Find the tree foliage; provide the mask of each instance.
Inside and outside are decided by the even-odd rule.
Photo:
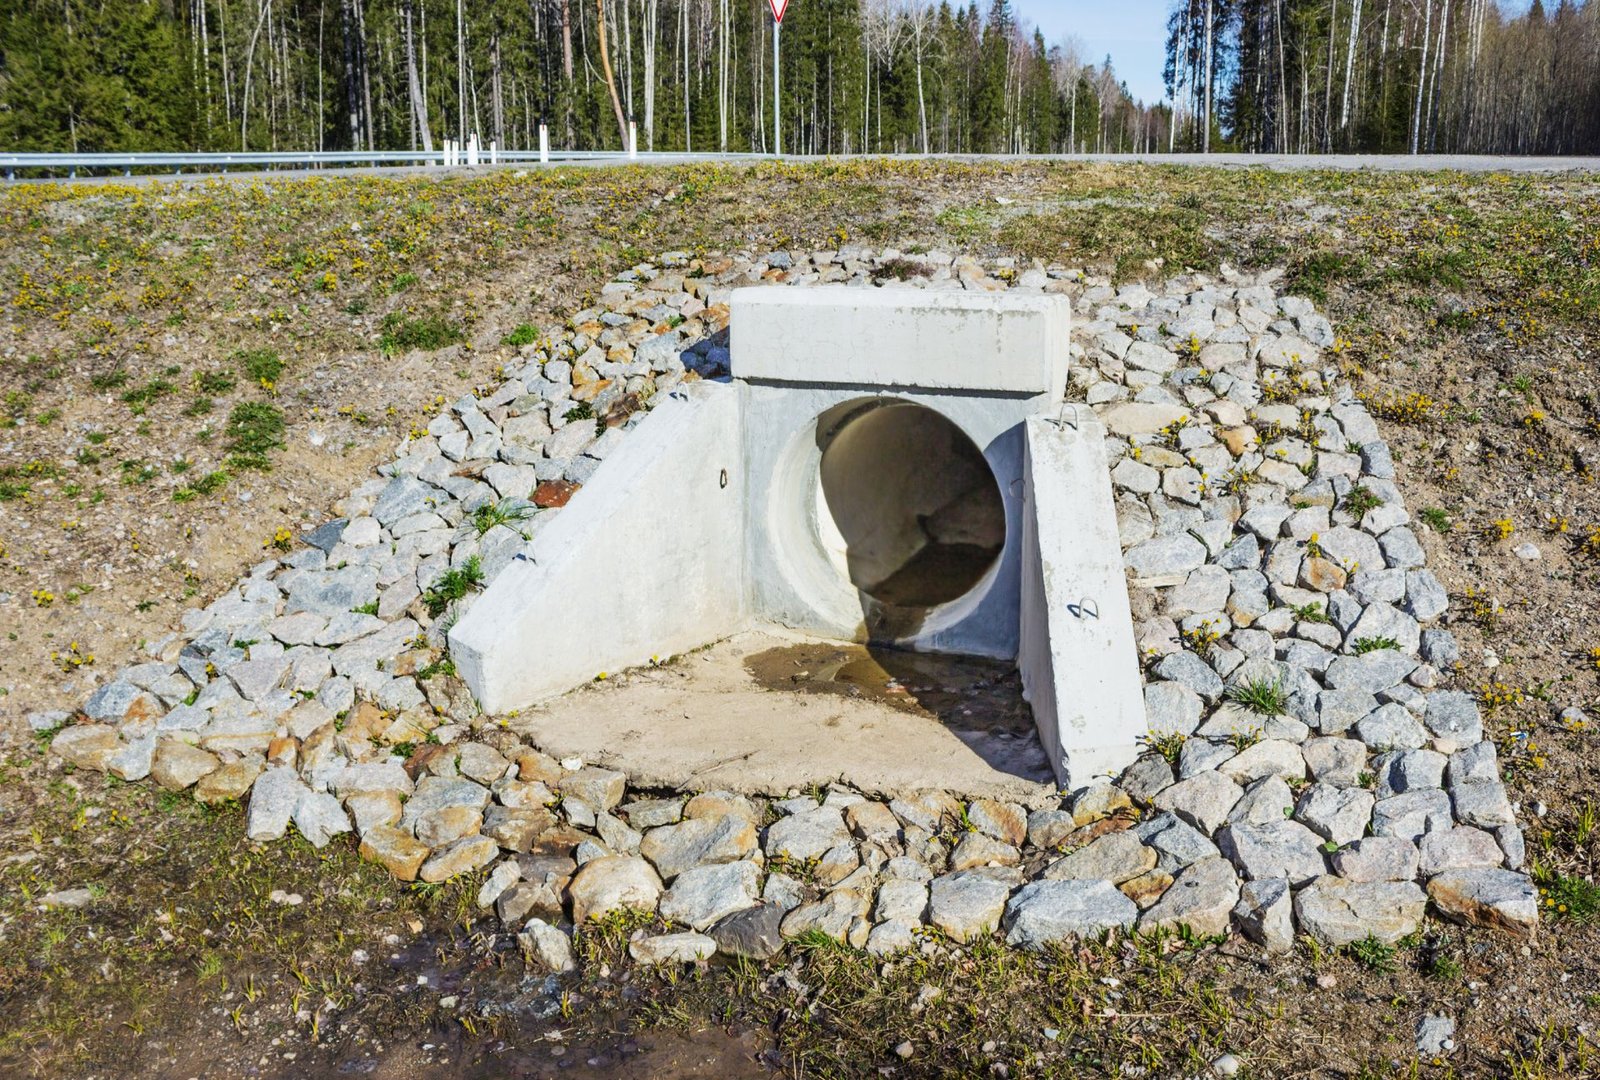
[[[641,149],[769,150],[772,136],[772,19],[763,0],[265,0],[13,0],[0,10],[0,146],[28,150],[426,149],[473,132],[504,147],[536,147],[542,120],[556,148],[617,148],[629,118],[638,123]],[[1106,62],[1085,63],[1073,41],[1050,45],[1003,0],[991,0],[988,10],[933,0],[794,0],[781,30],[784,150],[803,153],[1154,150],[1167,143],[1167,109],[1134,102]]]
[[[1178,149],[1201,148],[1211,135],[1236,149],[1265,152],[1447,152],[1567,154],[1600,152],[1600,0],[1560,0],[1553,15],[1537,0],[1522,15],[1507,15],[1495,0],[1177,0],[1169,21],[1165,72],[1168,90],[1180,113],[1173,132]]]

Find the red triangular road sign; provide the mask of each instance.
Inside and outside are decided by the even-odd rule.
[[[783,18],[788,4],[788,0],[768,0],[775,22],[780,24]]]

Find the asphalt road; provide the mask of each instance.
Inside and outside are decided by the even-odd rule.
[[[1062,161],[1202,167],[1403,172],[1454,171],[1477,173],[1547,174],[1567,172],[1600,173],[1600,156],[1545,157],[1500,155],[1212,154],[967,155],[846,155],[832,160],[877,156],[897,160],[1006,161]],[[243,169],[231,172],[152,173],[131,177],[113,175],[39,179],[18,177],[16,183],[59,182],[85,183],[194,182],[216,179],[300,178],[309,176],[395,174],[459,175],[491,169],[591,168],[596,167],[667,165],[721,161],[732,165],[752,164],[771,159],[749,155],[662,153],[643,155],[632,161],[622,154],[552,161],[549,165],[525,162],[446,168],[441,166],[335,167],[300,169]],[[800,162],[823,159],[786,155],[785,161]]]

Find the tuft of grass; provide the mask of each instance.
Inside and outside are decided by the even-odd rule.
[[[1329,285],[1339,280],[1359,275],[1359,262],[1354,256],[1342,252],[1320,251],[1305,257],[1291,268],[1289,278],[1292,290],[1321,304],[1327,301]]]
[[[1370,970],[1379,973],[1388,973],[1394,970],[1395,947],[1370,935],[1364,939],[1351,943],[1346,950],[1355,961]]]
[[[283,415],[280,409],[268,402],[240,402],[231,412],[226,429],[231,463],[236,467],[266,471],[270,468],[269,452],[285,446],[284,434],[285,426]]]
[[[1429,507],[1419,511],[1419,518],[1436,532],[1443,534],[1451,531],[1452,523],[1444,508],[1434,507]]]
[[[466,596],[468,592],[483,585],[485,578],[480,559],[476,554],[466,560],[462,566],[445,572],[423,596],[424,603],[431,617],[438,618],[454,602]]]
[[[1343,506],[1349,512],[1358,520],[1365,516],[1367,512],[1382,505],[1383,501],[1380,497],[1363,485],[1355,485],[1345,498]]]
[[[533,344],[538,340],[538,333],[537,328],[530,324],[524,323],[519,325],[502,339],[502,344],[511,347],[520,347]]]
[[[1600,886],[1578,877],[1553,874],[1546,874],[1539,888],[1541,905],[1547,913],[1582,923],[1594,922],[1600,915]]]
[[[501,500],[496,502],[483,505],[473,512],[472,521],[480,536],[499,525],[509,525],[529,518],[535,512],[533,507],[508,500]]]
[[[1272,680],[1261,678],[1238,684],[1228,689],[1226,697],[1250,711],[1263,715],[1278,715],[1284,712],[1287,706],[1287,695],[1282,679]]]
[[[194,383],[196,391],[202,395],[218,395],[230,392],[235,388],[237,381],[234,375],[226,370],[215,369],[198,373],[195,377]]]
[[[1326,624],[1330,621],[1323,604],[1312,603],[1292,608],[1293,613],[1297,620],[1318,624]]]
[[[1363,655],[1370,652],[1388,649],[1399,649],[1399,643],[1393,637],[1380,637],[1374,636],[1358,639],[1353,645],[1351,650],[1354,655]]]
[[[255,349],[253,350],[240,350],[234,354],[234,359],[238,361],[250,382],[269,387],[276,384],[286,365],[276,352],[268,349]]]
[[[396,312],[384,317],[380,340],[380,349],[386,357],[413,350],[435,351],[464,340],[464,334],[461,328],[440,314],[429,314],[406,318],[402,313]]]
[[[163,378],[155,378],[138,388],[125,392],[120,399],[126,403],[141,408],[156,400],[173,392],[177,388],[170,380]]]
[[[1463,966],[1459,960],[1443,947],[1434,949],[1426,955],[1422,965],[1423,974],[1428,978],[1440,981],[1451,982],[1459,980],[1463,972]]]

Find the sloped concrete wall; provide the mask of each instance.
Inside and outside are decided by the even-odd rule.
[[[741,388],[734,384],[698,383],[676,391],[654,409],[534,541],[528,559],[512,562],[450,631],[449,642],[457,669],[487,713],[519,708],[592,680],[600,672],[617,670],[705,644],[740,629],[745,622],[744,533]]]
[[[1064,422],[1034,418],[1025,423],[1023,531],[1018,666],[1046,753],[1064,788],[1079,788],[1098,777],[1118,774],[1138,756],[1137,741],[1147,734],[1146,713],[1107,460],[1104,453],[1105,430],[1089,409],[1069,407]]]

